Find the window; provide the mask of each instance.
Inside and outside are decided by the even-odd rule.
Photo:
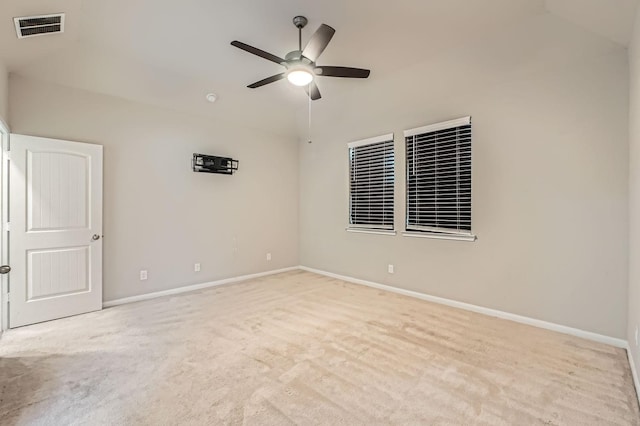
[[[471,185],[472,135],[471,116],[460,119],[436,124],[411,130],[405,131],[407,168],[406,187],[407,207],[406,230],[441,235],[473,237],[471,233]]]
[[[390,231],[394,230],[394,171],[395,163],[393,134],[388,134],[380,137],[349,143],[350,206],[349,219],[349,229],[353,230],[362,229],[385,230]]]

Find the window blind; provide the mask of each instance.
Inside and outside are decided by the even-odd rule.
[[[395,162],[393,133],[375,138],[349,143],[350,181],[350,199],[349,228],[355,228],[394,230],[394,176]]]
[[[407,167],[406,190],[407,204],[406,230],[411,231],[421,231],[450,234],[471,234],[471,193],[472,129],[470,117],[459,119],[411,130],[405,132]]]

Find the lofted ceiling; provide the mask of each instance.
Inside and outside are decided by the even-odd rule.
[[[320,60],[320,64],[371,68],[373,76],[367,81],[347,81],[320,79],[319,84],[325,98],[346,87],[357,91],[358,85],[374,83],[378,79],[501,28],[513,26],[533,16],[549,12],[623,46],[629,42],[637,0],[396,0],[392,2],[373,2],[369,0],[329,0],[321,2],[309,0],[184,0],[178,1],[158,0],[4,0],[0,4],[0,60],[15,74],[188,112],[207,115],[236,123],[240,122],[279,133],[295,134],[295,110],[303,107],[307,101],[303,91],[282,81],[256,90],[247,89],[245,85],[281,71],[279,66],[231,47],[229,42],[236,39],[282,56],[297,46],[297,31],[290,21],[294,15],[303,14],[310,20],[303,34],[303,44],[321,23],[327,23],[338,31]],[[65,34],[17,40],[12,17],[66,12]],[[220,101],[213,105],[204,101],[207,92],[217,92]]]

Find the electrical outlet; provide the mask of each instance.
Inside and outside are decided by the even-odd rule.
[[[201,267],[200,263],[195,263],[194,266],[194,270],[195,272],[199,272],[201,271]]]
[[[389,264],[388,267],[388,273],[390,274],[394,274],[394,266],[393,264]]]
[[[140,273],[140,280],[142,281],[147,280],[148,277],[147,270],[141,270]]]
[[[267,261],[271,261],[272,258],[271,253],[267,253],[266,255],[266,259]]]

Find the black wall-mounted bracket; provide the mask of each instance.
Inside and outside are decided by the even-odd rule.
[[[212,173],[232,175],[236,171],[238,170],[239,162],[238,160],[233,160],[232,158],[207,155],[194,153],[192,161],[192,167],[194,172]]]

